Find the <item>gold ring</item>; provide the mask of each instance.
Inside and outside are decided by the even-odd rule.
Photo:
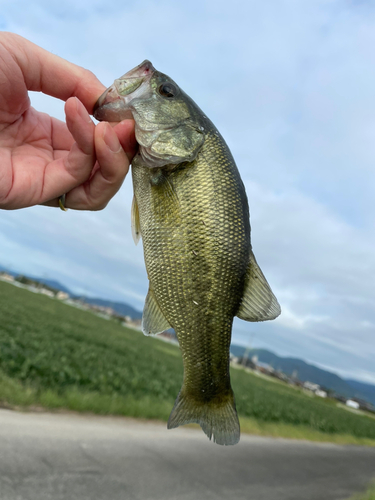
[[[59,206],[61,210],[66,212],[67,210],[67,208],[65,206],[66,194],[63,194],[63,195],[59,197]]]

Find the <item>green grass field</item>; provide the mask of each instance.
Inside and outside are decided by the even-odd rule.
[[[160,341],[124,327],[115,320],[106,320],[86,311],[79,310],[53,299],[24,290],[0,281],[0,401],[2,405],[24,407],[37,406],[167,420],[182,383],[182,361],[178,347]],[[358,415],[337,407],[335,402],[308,396],[301,391],[276,381],[270,381],[238,369],[232,369],[232,382],[243,431],[252,433],[352,443],[375,444],[375,419]]]

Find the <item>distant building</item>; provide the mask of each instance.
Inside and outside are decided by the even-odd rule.
[[[359,405],[359,407],[360,409],[372,412],[375,412],[375,408],[372,404],[367,401],[357,397],[356,396],[355,400]]]
[[[0,273],[0,279],[1,279],[8,282],[14,282],[15,280],[15,278],[11,275],[5,272],[1,272],[3,273]]]
[[[355,409],[359,409],[360,406],[358,402],[350,399],[348,400],[347,400],[345,404],[349,407]]]
[[[115,315],[115,311],[111,307],[103,306],[92,304],[86,304],[89,309],[99,312],[103,314],[111,317]]]
[[[274,374],[276,378],[283,381],[287,383],[289,383],[291,379],[284,373],[280,370],[276,370]]]
[[[327,392],[323,390],[319,389],[315,391],[315,395],[320,397],[325,398],[327,397]]]
[[[69,298],[69,294],[65,292],[61,291],[60,291],[56,294],[56,298],[60,300],[67,300]]]
[[[318,384],[307,381],[306,380],[303,384],[303,387],[306,389],[311,391],[315,393],[316,391],[320,390],[320,385]]]
[[[239,363],[239,358],[234,355],[234,354],[230,352],[230,362],[237,364]]]
[[[238,360],[238,364],[251,369],[254,370],[256,369],[256,364],[254,364],[254,362],[246,356],[242,357],[239,357]]]
[[[256,365],[257,370],[262,373],[267,374],[272,374],[275,372],[274,368],[270,365],[266,363],[258,361]]]

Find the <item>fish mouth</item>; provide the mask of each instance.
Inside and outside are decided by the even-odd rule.
[[[127,118],[132,118],[132,113],[129,107],[131,100],[142,95],[147,90],[149,81],[156,70],[150,61],[146,60],[139,65],[125,74],[114,82],[99,98],[94,107],[93,116],[99,121],[104,120],[118,122]]]

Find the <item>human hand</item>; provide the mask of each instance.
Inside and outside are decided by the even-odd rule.
[[[0,209],[15,209],[40,204],[58,206],[58,198],[66,192],[65,207],[83,210],[96,210],[104,208],[120,187],[129,168],[129,164],[136,149],[133,120],[125,120],[112,128],[108,123],[102,122],[95,126],[89,115],[97,99],[105,89],[92,73],[48,52],[17,35],[2,32],[0,39]],[[66,124],[34,109],[30,106],[28,90],[39,91],[65,101]]]

